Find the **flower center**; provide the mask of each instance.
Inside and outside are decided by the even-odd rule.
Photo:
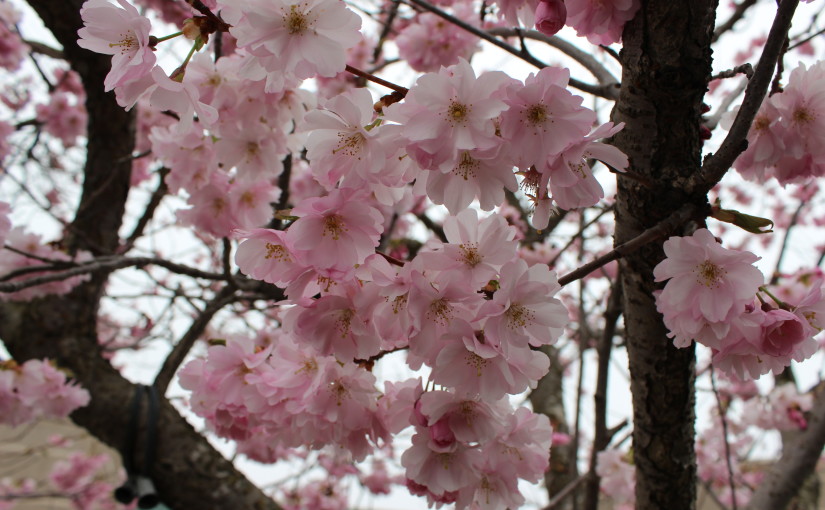
[[[462,243],[459,247],[461,254],[461,260],[466,264],[471,267],[475,267],[482,262],[482,258],[478,252],[478,243]]]
[[[347,229],[342,217],[336,214],[324,217],[324,223],[323,236],[327,236],[329,234],[335,242],[340,239],[342,233],[346,232]]]
[[[709,260],[706,260],[696,267],[695,270],[697,273],[697,282],[711,289],[719,287],[726,272],[726,270],[718,266]]]
[[[337,147],[333,149],[333,153],[337,153],[340,151],[347,156],[357,156],[366,141],[366,139],[362,133],[358,132],[352,134],[342,133],[338,133],[339,143]]]
[[[508,322],[508,326],[513,329],[523,328],[533,323],[535,316],[531,310],[517,303],[513,303],[505,312],[505,316]]]
[[[292,5],[290,8],[290,12],[284,17],[285,21],[285,25],[290,35],[301,34],[307,30],[309,26],[309,22],[304,13],[298,12],[296,6]]]
[[[133,53],[139,48],[139,44],[136,35],[130,32],[129,33],[121,34],[120,36],[121,38],[119,42],[109,44],[110,47],[115,47],[119,46],[121,54]]]
[[[471,177],[475,177],[478,169],[480,165],[479,161],[471,157],[468,151],[464,151],[458,164],[454,168],[452,172],[453,174],[461,177],[466,181]]]
[[[481,377],[482,371],[489,363],[489,361],[474,353],[468,353],[465,358],[466,364],[473,368],[475,368],[477,377]]]
[[[349,334],[351,330],[351,324],[354,313],[352,309],[341,310],[338,320],[336,322],[336,328],[340,334],[342,338],[346,338]]]
[[[463,104],[453,100],[450,104],[447,112],[448,120],[451,124],[464,124],[471,110],[471,106]]]
[[[292,260],[288,252],[283,246],[270,243],[266,243],[265,247],[266,249],[265,259],[269,260],[273,259],[280,262],[288,262]]]
[[[796,109],[793,113],[793,121],[798,124],[807,124],[813,121],[816,115],[808,109],[804,107],[801,107]]]
[[[428,318],[439,324],[447,326],[452,318],[453,314],[452,308],[447,300],[442,298],[432,302],[429,308]]]
[[[529,123],[535,127],[540,125],[544,123],[548,118],[547,110],[545,105],[541,103],[530,106],[525,112],[525,116]]]

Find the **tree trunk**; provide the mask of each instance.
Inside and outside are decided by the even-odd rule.
[[[625,129],[614,138],[614,144],[629,156],[631,177],[620,176],[618,180],[615,244],[627,242],[687,203],[695,204],[706,211],[706,195],[689,196],[681,185],[700,169],[702,141],[699,133],[702,101],[711,73],[711,42],[717,2],[712,0],[644,0],[637,16],[625,26],[621,56],[623,75],[620,97],[613,112],[613,121],[625,123]],[[667,331],[655,306],[653,268],[663,259],[662,240],[650,244],[621,260],[621,270],[624,289],[624,312],[634,409],[633,455],[636,466],[636,508],[646,510],[678,510],[695,508],[696,490],[696,472],[694,446],[694,371],[694,348],[676,349],[667,337]]]
[[[135,385],[126,380],[102,357],[96,328],[100,297],[108,275],[99,273],[67,295],[45,297],[26,302],[5,302],[0,305],[0,339],[18,362],[49,357],[56,360],[60,367],[68,370],[92,396],[90,405],[73,413],[72,419],[102,441],[122,453],[135,445],[126,444]],[[89,120],[87,154],[82,195],[75,219],[69,227],[63,244],[72,252],[80,249],[99,254],[115,253],[119,243],[118,231],[121,226],[130,183],[131,161],[128,157],[134,148],[134,113],[125,112],[115,101],[114,94],[103,92],[103,81],[110,68],[110,57],[92,53],[77,46],[77,30],[82,26],[79,11],[84,0],[30,0],[30,4],[62,45],[66,59],[80,75],[86,89]],[[161,399],[157,436],[156,462],[147,468],[162,501],[174,510],[207,509],[280,509],[276,503],[250,482],[180,415],[166,399]],[[142,440],[136,447],[136,459],[140,460],[146,450]]]

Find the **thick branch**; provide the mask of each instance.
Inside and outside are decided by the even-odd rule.
[[[759,485],[745,510],[780,510],[786,508],[792,497],[796,495],[802,485],[814,470],[825,445],[825,391],[820,390],[816,397],[813,407],[808,418],[808,426],[806,430],[798,435],[794,442],[785,445],[781,459],[775,463],[767,475]]]

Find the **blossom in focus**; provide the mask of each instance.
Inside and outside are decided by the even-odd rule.
[[[78,46],[99,53],[112,55],[112,67],[104,82],[105,90],[108,91],[148,75],[156,64],[156,57],[150,45],[150,35],[151,23],[148,18],[141,15],[135,7],[123,0],[118,0],[119,8],[106,0],[86,0],[80,12],[85,26],[78,31]]]
[[[741,313],[745,305],[752,301],[758,288],[763,282],[763,274],[752,265],[759,258],[752,253],[723,248],[707,229],[699,229],[691,237],[672,237],[662,245],[667,258],[654,268],[655,281],[669,280],[664,289],[657,299],[657,308],[665,315],[690,314],[694,319],[713,322],[726,321]]]

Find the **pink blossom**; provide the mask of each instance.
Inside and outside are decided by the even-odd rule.
[[[428,491],[437,496],[458,490],[473,483],[478,478],[477,467],[482,461],[480,452],[476,449],[460,445],[453,451],[447,452],[439,452],[429,449],[429,435],[420,431],[412,437],[412,446],[404,452],[401,458],[401,463],[406,469],[406,477],[426,487]]]
[[[640,0],[566,0],[566,4],[568,13],[567,24],[576,29],[579,36],[586,37],[591,43],[596,44],[608,45],[620,41],[625,23],[634,17],[641,5]]]
[[[25,57],[27,51],[27,47],[23,42],[18,32],[9,29],[18,24],[20,17],[20,12],[12,6],[11,2],[2,2],[0,5],[0,67],[7,69],[9,71],[16,71]]]
[[[497,71],[485,73],[476,78],[475,73],[467,61],[461,59],[458,64],[421,76],[407,94],[404,102],[391,105],[386,112],[386,117],[403,125],[403,136],[408,140],[407,151],[423,169],[434,169],[446,162],[457,163],[462,151],[476,149],[483,150],[497,146],[500,142],[497,136],[494,120],[506,106],[499,96],[501,90],[514,81],[505,74]]]
[[[349,268],[362,263],[378,244],[383,218],[380,212],[354,190],[346,189],[335,189],[328,196],[303,200],[291,213],[300,218],[292,224],[287,232],[287,236],[301,262],[320,268],[340,267]]]
[[[443,271],[457,271],[471,292],[483,286],[490,280],[494,278],[502,266],[515,257],[516,250],[515,229],[508,226],[504,218],[496,214],[479,221],[476,209],[465,209],[457,215],[446,219],[444,225],[444,232],[449,242],[438,247],[433,252],[420,253],[421,261],[427,268]]]
[[[789,355],[799,343],[812,336],[812,332],[805,320],[792,312],[781,309],[771,309],[765,314],[765,318],[762,324],[762,341],[761,348],[766,354],[777,357]]]
[[[105,90],[109,91],[149,75],[155,65],[156,59],[153,49],[149,43],[151,23],[148,19],[140,14],[136,8],[124,0],[118,0],[119,8],[105,0],[87,0],[83,5],[80,12],[85,26],[78,31],[79,36],[78,45],[82,47],[98,53],[112,55],[112,68],[104,82]]]
[[[194,120],[193,116],[196,112],[200,121],[206,124],[213,124],[218,118],[218,112],[211,106],[201,102],[197,88],[185,78],[180,82],[170,79],[160,66],[152,68],[151,73],[117,88],[116,93],[116,98],[119,105],[129,111],[142,98],[146,98],[152,107],[162,110],[170,110],[175,112],[179,115],[180,121],[177,128],[182,132],[190,131]]]
[[[558,339],[569,321],[567,310],[557,298],[553,297],[560,289],[555,275],[545,264],[538,264],[528,267],[525,261],[518,259],[504,265],[501,270],[499,280],[499,287],[493,295],[493,299],[486,302],[479,311],[478,319],[486,317],[484,329],[486,339],[494,345],[499,346],[506,354],[511,346],[518,347],[536,346],[555,343]]]
[[[303,129],[309,132],[307,143],[307,156],[311,163],[311,168],[318,181],[327,189],[332,189],[342,177],[356,173],[365,179],[369,179],[371,175],[379,173],[383,167],[387,165],[387,152],[378,138],[374,126],[367,126],[373,122],[373,99],[367,88],[357,88],[335,97],[328,101],[324,110],[315,110],[307,114]]]
[[[625,460],[623,455],[620,451],[613,449],[609,449],[598,453],[597,460],[596,472],[601,478],[601,490],[615,501],[619,503],[628,503],[632,505],[635,501],[635,468]]]
[[[74,95],[63,92],[55,92],[48,103],[36,105],[37,119],[44,124],[45,131],[61,140],[64,147],[73,147],[77,142],[77,138],[86,133],[87,116],[85,108]]]
[[[612,136],[622,129],[624,124],[614,125],[610,121],[600,126],[580,141],[570,144],[558,157],[549,159],[544,170],[550,189],[553,200],[563,209],[575,209],[594,205],[604,197],[604,191],[593,174],[590,160],[600,161],[618,171],[624,171],[628,165],[627,156],[615,147],[597,140]]]
[[[476,36],[432,13],[425,12],[417,15],[410,24],[403,28],[396,39],[400,57],[404,60],[415,70],[421,72],[436,72],[443,66],[449,66],[455,64],[461,59],[469,60],[479,48],[478,40]],[[472,24],[477,24],[477,19],[470,4],[457,4],[455,15],[463,20],[467,20]]]
[[[501,135],[506,140],[509,151],[519,167],[526,169],[533,165],[543,166],[548,159],[558,154],[571,143],[579,141],[589,132],[595,120],[595,112],[581,106],[582,98],[572,94],[566,89],[569,79],[569,69],[546,67],[536,74],[528,76],[523,87],[515,85],[508,88],[505,101],[509,107],[501,116]]]
[[[284,232],[270,229],[256,229],[246,232],[238,232],[243,237],[248,237],[245,241],[241,242],[235,255],[235,262],[243,272],[253,278],[261,280],[283,287],[302,274],[307,271],[307,267],[297,263],[293,254],[291,245]]]
[[[515,193],[519,184],[511,168],[512,160],[505,151],[494,148],[483,151],[471,150],[461,151],[457,161],[450,160],[435,170],[422,172],[415,182],[416,193],[425,194],[434,203],[444,205],[451,214],[455,215],[469,206],[474,199],[478,199],[481,210],[489,211],[503,203],[505,198],[505,189]]]
[[[669,280],[661,294],[657,298],[657,308],[665,315],[684,314],[711,322],[725,321],[741,313],[744,306],[752,301],[764,278],[760,271],[751,265],[759,258],[752,253],[722,248],[708,229],[699,229],[691,237],[670,237],[663,246],[666,258],[653,269],[656,281]]]
[[[359,42],[360,17],[346,7],[344,3],[337,0],[312,0],[304,2],[289,0],[268,1],[264,0],[245,0],[241,2],[219,2],[219,8],[225,8],[226,19],[232,26],[230,33],[237,38],[238,47],[247,49],[260,58],[259,62],[270,73],[291,74],[303,79],[318,75],[331,77],[344,70],[346,62],[345,51]]]
[[[537,30],[548,36],[554,35],[564,27],[567,16],[567,11],[564,0],[540,0],[535,14]]]

